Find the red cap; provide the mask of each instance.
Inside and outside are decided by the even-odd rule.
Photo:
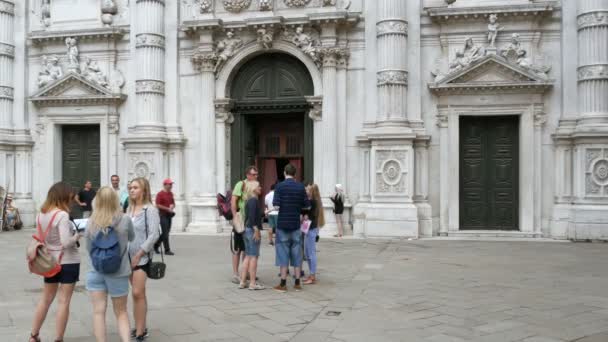
[[[174,184],[174,183],[170,178],[166,178],[163,182],[163,186],[164,185]]]

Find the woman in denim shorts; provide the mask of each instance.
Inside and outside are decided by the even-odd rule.
[[[242,272],[239,286],[240,290],[246,288],[246,282],[248,271],[250,281],[249,290],[264,290],[264,286],[256,282],[256,278],[258,259],[260,251],[263,211],[258,199],[262,191],[260,184],[256,181],[246,182],[244,198],[246,202],[245,207],[245,230],[244,234],[245,248],[245,258],[243,262]]]
[[[86,281],[86,287],[90,294],[93,305],[93,328],[97,341],[106,341],[106,327],[105,320],[108,294],[111,297],[120,337],[123,342],[130,341],[129,320],[127,310],[127,298],[129,291],[129,277],[131,273],[130,261],[127,252],[129,242],[134,239],[134,231],[131,219],[122,212],[118,197],[114,190],[109,187],[101,187],[93,202],[94,210],[87,224],[87,230],[85,234],[89,255],[92,249],[92,243],[99,234],[108,234],[110,226],[116,232],[119,242],[119,251],[122,258],[119,270],[111,275],[99,272],[91,265],[90,270],[87,274]]]

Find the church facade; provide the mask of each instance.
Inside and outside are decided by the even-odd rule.
[[[49,186],[62,179],[77,188],[91,179],[95,186],[106,185],[114,173],[124,182],[135,177],[148,177],[156,193],[165,177],[174,179],[177,204],[176,228],[193,233],[218,233],[230,228],[216,210],[216,196],[244,177],[245,166],[257,165],[264,191],[281,178],[284,165],[291,163],[297,167],[299,180],[320,185],[328,223],[321,234],[333,235],[337,231],[330,198],[339,183],[345,189],[347,233],[360,237],[490,236],[604,240],[608,238],[608,0],[182,0],[0,0],[0,184],[12,192],[27,225],[31,225]]]

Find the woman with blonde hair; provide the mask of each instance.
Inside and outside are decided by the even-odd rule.
[[[305,254],[309,268],[309,277],[302,283],[305,285],[311,285],[316,283],[317,262],[316,247],[316,237],[317,239],[319,229],[325,225],[325,221],[322,202],[319,189],[317,184],[311,184],[307,189],[311,205],[307,214],[308,218],[311,222],[309,229],[305,236],[304,243]]]
[[[98,342],[106,342],[106,328],[105,321],[108,293],[111,298],[121,340],[125,342],[130,341],[129,330],[129,319],[127,311],[127,298],[129,290],[129,277],[131,273],[129,258],[126,254],[129,242],[133,240],[135,236],[131,219],[122,213],[117,194],[112,188],[106,186],[99,189],[93,203],[93,212],[87,223],[87,229],[85,235],[87,243],[87,249],[90,255],[91,267],[86,278],[86,286],[90,294],[93,305],[93,325],[95,337]],[[101,269],[103,265],[99,265],[95,254],[98,249],[98,242],[103,240],[108,241],[112,240],[118,242],[118,252],[120,256],[120,261],[111,266],[118,269],[111,273],[106,273]]]
[[[41,298],[36,308],[29,342],[40,342],[39,333],[50,307],[58,293],[58,301],[55,328],[56,333],[55,342],[62,342],[69,317],[69,309],[76,282],[79,280],[80,258],[77,246],[80,235],[73,230],[69,218],[69,211],[71,199],[73,195],[71,186],[63,182],[57,182],[49,189],[46,200],[42,206],[36,221],[39,229],[49,233],[43,238],[49,252],[61,265],[61,271],[51,278],[44,278],[44,285]]]
[[[143,341],[148,335],[148,330],[146,326],[147,310],[146,283],[152,257],[151,252],[160,235],[160,218],[158,210],[153,204],[151,198],[150,184],[147,179],[140,177],[132,180],[129,185],[129,205],[127,210],[127,214],[131,219],[133,224],[135,235],[134,240],[129,245],[129,253],[131,261],[131,267],[133,271],[131,275],[131,281],[134,309],[135,328],[131,332],[131,337],[138,341]]]
[[[262,189],[258,181],[250,181],[245,183],[245,192],[244,196],[245,202],[245,230],[244,234],[245,250],[245,257],[243,264],[240,284],[238,288],[242,289],[246,288],[246,283],[248,272],[250,281],[249,290],[262,290],[266,288],[262,285],[256,282],[256,277],[259,253],[260,251],[262,223],[263,214],[262,207],[258,199],[262,192]]]

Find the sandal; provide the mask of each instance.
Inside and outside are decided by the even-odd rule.
[[[34,340],[34,342],[41,342],[41,340],[39,336],[39,333],[35,334],[34,336],[34,334],[30,334],[30,338],[29,341],[32,342],[30,341]]]
[[[266,288],[262,285],[257,283],[253,286],[249,286],[249,290],[263,290]]]
[[[247,287],[246,284],[241,282],[238,287],[240,289],[245,289]]]

